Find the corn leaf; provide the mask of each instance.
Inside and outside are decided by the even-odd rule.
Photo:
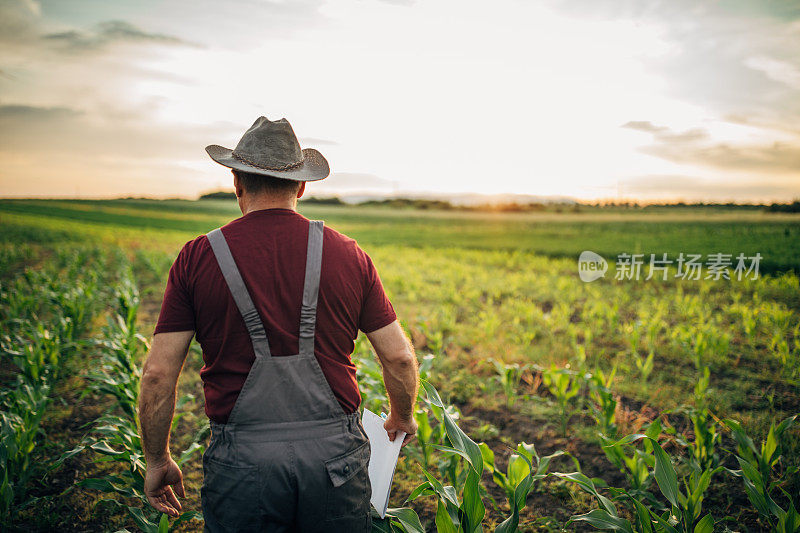
[[[677,479],[677,475],[671,463],[669,456],[664,451],[655,439],[647,437],[653,444],[655,459],[655,471],[654,473],[656,481],[662,493],[672,505],[677,507],[681,494],[680,495]]]

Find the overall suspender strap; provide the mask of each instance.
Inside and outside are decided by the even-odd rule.
[[[322,255],[324,222],[316,221],[310,221],[308,239],[308,245],[304,286],[302,302],[299,341],[299,354],[314,355],[315,326]]]
[[[269,357],[270,353],[267,337],[262,321],[245,285],[221,229],[218,228],[208,233],[207,236],[220,268],[235,302],[244,320],[252,342],[256,358]]]

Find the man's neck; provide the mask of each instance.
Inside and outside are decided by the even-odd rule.
[[[285,209],[296,210],[296,199],[290,200],[278,200],[267,198],[258,198],[240,202],[240,207],[244,216],[254,211],[270,209]]]

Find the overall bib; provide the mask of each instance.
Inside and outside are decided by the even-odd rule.
[[[299,335],[299,355],[272,357],[264,328],[220,228],[210,232],[207,236],[223,275],[247,327],[255,353],[255,360],[226,424],[211,423],[212,434],[210,443],[203,455],[204,478],[201,493],[206,532],[300,532],[333,531],[362,532],[371,530],[370,503],[371,489],[367,472],[370,446],[357,412],[347,415],[335,397],[314,355],[316,310],[322,257],[323,224],[320,220],[310,222]]]

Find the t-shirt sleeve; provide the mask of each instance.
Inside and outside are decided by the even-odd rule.
[[[195,317],[187,276],[187,271],[189,247],[191,243],[187,243],[181,251],[170,269],[160,313],[154,334],[179,331],[195,331]]]
[[[364,297],[359,322],[359,329],[365,333],[369,333],[390,324],[395,321],[397,317],[392,305],[387,296],[377,271],[370,257],[364,251],[358,250],[363,254],[364,274]]]

